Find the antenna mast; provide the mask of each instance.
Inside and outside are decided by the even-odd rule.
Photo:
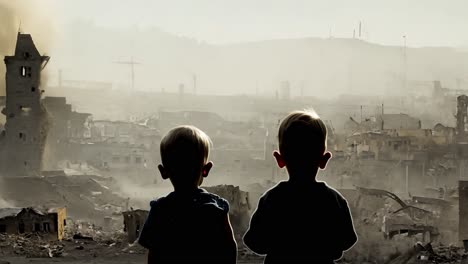
[[[113,63],[117,64],[121,64],[130,65],[131,71],[131,87],[132,91],[135,91],[135,78],[134,65],[140,64],[142,63],[136,62],[134,61],[133,56],[130,59],[130,61],[118,61]]]

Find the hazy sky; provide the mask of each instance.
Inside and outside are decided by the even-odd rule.
[[[336,37],[351,37],[361,19],[363,27],[363,37],[372,42],[395,45],[401,45],[403,41],[402,35],[407,35],[408,46],[468,46],[468,34],[466,30],[468,25],[468,1],[464,0],[340,0],[174,0],[49,0],[56,3],[63,16],[58,17],[62,22],[79,18],[92,20],[99,25],[116,28],[137,25],[143,27],[156,26],[165,31],[214,43],[240,42],[279,38],[314,37],[328,37],[330,33]]]

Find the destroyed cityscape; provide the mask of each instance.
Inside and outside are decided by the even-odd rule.
[[[370,39],[367,24],[357,19],[349,27],[349,34],[336,34],[325,25],[327,36],[231,42],[227,44],[214,44],[152,28],[129,25],[119,30],[86,19],[69,21],[64,27],[56,28],[54,16],[43,13],[59,1],[16,1],[0,0],[0,56],[4,57],[0,70],[0,263],[145,263],[145,250],[136,242],[149,210],[149,202],[172,191],[171,184],[160,177],[157,167],[160,162],[159,144],[165,133],[175,126],[189,124],[204,130],[214,142],[210,157],[215,165],[202,187],[228,200],[231,208],[229,212],[238,246],[238,263],[263,263],[263,257],[252,253],[241,241],[261,195],[280,181],[288,179],[286,171],[278,168],[271,153],[278,148],[277,132],[280,120],[291,110],[314,109],[326,123],[328,131],[328,147],[333,156],[326,169],[319,172],[319,178],[340,192],[348,200],[359,241],[338,263],[468,263],[468,47],[410,45],[411,35],[401,32],[395,44],[378,43]],[[91,14],[105,12],[100,3],[98,9]],[[90,1],[85,8],[92,10],[94,2]],[[61,5],[71,5],[77,2],[67,0]]]

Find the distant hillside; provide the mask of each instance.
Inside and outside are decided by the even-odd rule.
[[[197,75],[197,92],[202,93],[233,94],[253,94],[257,93],[274,95],[283,80],[290,80],[293,97],[300,94],[320,96],[334,96],[341,93],[364,93],[380,94],[390,91],[398,91],[402,86],[404,64],[402,47],[377,45],[354,39],[321,39],[317,38],[295,39],[283,39],[225,45],[213,45],[170,34],[155,28],[142,30],[134,28],[119,31],[102,28],[86,22],[76,22],[65,27],[66,31],[61,38],[56,40],[55,48],[48,52],[53,57],[48,67],[50,83],[54,86],[57,79],[57,69],[63,69],[63,80],[92,80],[113,82],[115,87],[130,88],[130,66],[113,63],[117,61],[127,61],[132,57],[141,64],[135,66],[136,89],[159,91],[177,91],[179,84],[184,82],[186,92],[193,92],[193,75]],[[468,88],[468,53],[455,48],[407,48],[408,79],[422,81],[441,80],[444,86],[455,88]]]

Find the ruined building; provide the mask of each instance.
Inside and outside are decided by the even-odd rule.
[[[65,234],[66,218],[66,208],[53,208],[45,210],[41,210],[37,208],[29,207],[26,208],[16,207],[14,208],[0,208],[0,234],[5,233],[12,234],[35,233],[41,233],[45,236],[43,237],[52,240],[62,240]]]
[[[72,110],[72,105],[68,104],[65,97],[56,97],[46,96],[42,101],[50,118],[49,125],[49,131],[48,138],[57,142],[65,142],[71,139],[82,139],[86,137],[90,137],[90,123],[92,120],[92,115],[88,113],[81,113]]]
[[[5,129],[2,133],[1,137],[2,151],[2,173],[7,176],[34,176],[40,174],[42,163],[42,158],[47,131],[47,114],[41,102],[41,72],[49,61],[49,57],[41,55],[35,46],[33,41],[31,35],[18,33],[16,47],[14,56],[6,56],[4,60],[6,67],[6,97],[5,108],[1,111],[6,117]]]

